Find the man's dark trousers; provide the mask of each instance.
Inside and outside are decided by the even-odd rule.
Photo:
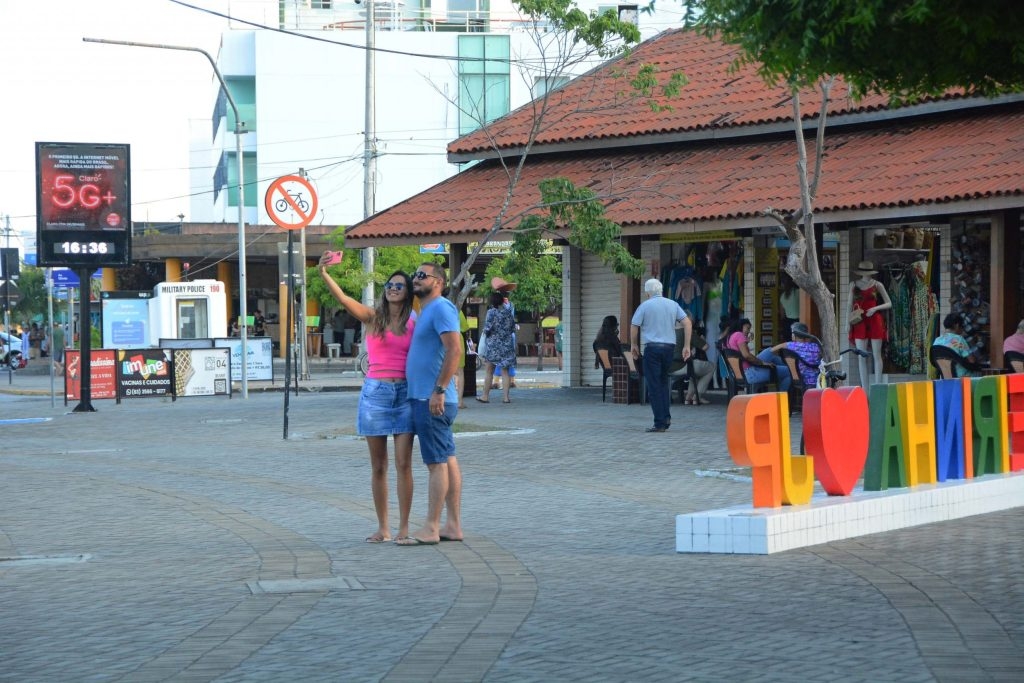
[[[648,396],[654,417],[654,427],[660,429],[668,429],[671,420],[670,409],[670,403],[671,397],[669,379],[669,372],[675,345],[671,344],[652,343],[645,346],[643,357],[643,367]]]

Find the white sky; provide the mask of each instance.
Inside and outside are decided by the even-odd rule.
[[[202,47],[216,59],[220,33],[229,28],[226,20],[162,0],[0,0],[0,221],[9,214],[13,231],[34,234],[36,205],[34,146],[35,141],[130,143],[133,220],[178,221],[178,214],[189,214],[189,119],[209,119],[213,106],[214,73],[208,61],[198,53],[83,43],[85,37]],[[191,4],[224,12],[248,12],[248,19],[264,0],[188,0]]]

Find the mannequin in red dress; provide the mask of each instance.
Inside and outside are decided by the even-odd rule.
[[[882,345],[887,335],[884,317],[879,315],[880,311],[891,309],[892,303],[884,286],[872,277],[876,272],[871,261],[861,261],[854,272],[859,278],[851,282],[848,313],[849,338],[858,350],[866,351],[870,345],[873,358],[874,383],[882,383]],[[862,386],[867,391],[869,384],[866,357],[858,357],[859,371]],[[850,324],[850,314],[859,309],[863,315],[861,320],[854,324]]]

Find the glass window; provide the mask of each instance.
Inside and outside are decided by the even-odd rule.
[[[176,302],[177,314],[177,331],[179,339],[195,339],[209,336],[210,329],[207,299],[181,299]]]
[[[225,81],[241,116],[245,131],[257,131],[256,92],[255,77],[226,77]],[[226,113],[227,119],[227,132],[231,133],[235,132],[235,121],[234,112],[230,105],[226,103],[227,109]]]
[[[510,49],[509,36],[493,35],[461,35],[459,39],[459,55],[461,59],[459,65],[460,90],[459,95],[460,123],[460,134],[465,134],[510,112]]]
[[[246,152],[243,156],[245,191],[245,207],[257,207],[257,152]],[[233,152],[225,154],[228,197],[228,207],[238,207],[238,196],[237,187],[238,183],[237,170],[237,155]]]
[[[211,140],[215,140],[221,119],[226,116],[227,102],[224,90],[220,87],[217,97],[211,119],[212,125],[212,135]]]
[[[226,188],[228,180],[226,155],[222,152],[218,161],[213,178],[213,201],[216,202],[222,189]]]

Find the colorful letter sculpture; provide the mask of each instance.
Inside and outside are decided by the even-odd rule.
[[[897,384],[897,395],[904,416],[903,439],[907,485],[913,487],[923,483],[936,483],[936,447],[933,388],[932,382],[928,381]]]
[[[1005,436],[1007,432],[1006,376],[991,376],[972,380],[975,472],[976,476],[1009,471],[1009,455]]]
[[[906,487],[903,429],[903,422],[898,399],[896,385],[875,384],[871,386],[871,406],[869,454],[864,472],[864,491],[884,490],[892,487]]]
[[[1024,471],[1024,374],[1013,374],[1006,376],[1008,404],[1008,431],[1010,471]]]
[[[805,504],[811,501],[815,475],[829,496],[851,496],[861,474],[864,491],[880,491],[892,488],[915,488],[922,485],[987,475],[1024,471],[1024,373],[983,377],[872,385],[869,405],[865,393],[858,387],[807,391],[803,398],[803,430],[808,456],[791,456],[787,393],[777,393],[736,396],[730,401],[727,414],[727,441],[730,455],[737,464],[752,467],[754,508]]]
[[[936,475],[938,481],[943,482],[949,479],[964,479],[973,477],[973,462],[972,457],[973,445],[971,417],[971,384],[968,378],[938,380],[934,382],[935,427],[936,437]]]
[[[752,467],[754,507],[779,507],[783,504],[803,504],[809,502],[813,492],[814,472],[813,460],[808,457],[793,457],[789,454],[790,438],[788,415],[788,396],[784,393],[738,395],[730,401],[727,413],[727,443],[731,457],[737,464]]]
[[[815,475],[828,495],[850,496],[864,468],[869,445],[869,421],[867,396],[861,387],[846,387],[839,389],[813,389],[804,394],[803,403],[804,437],[807,453],[813,458]]]

